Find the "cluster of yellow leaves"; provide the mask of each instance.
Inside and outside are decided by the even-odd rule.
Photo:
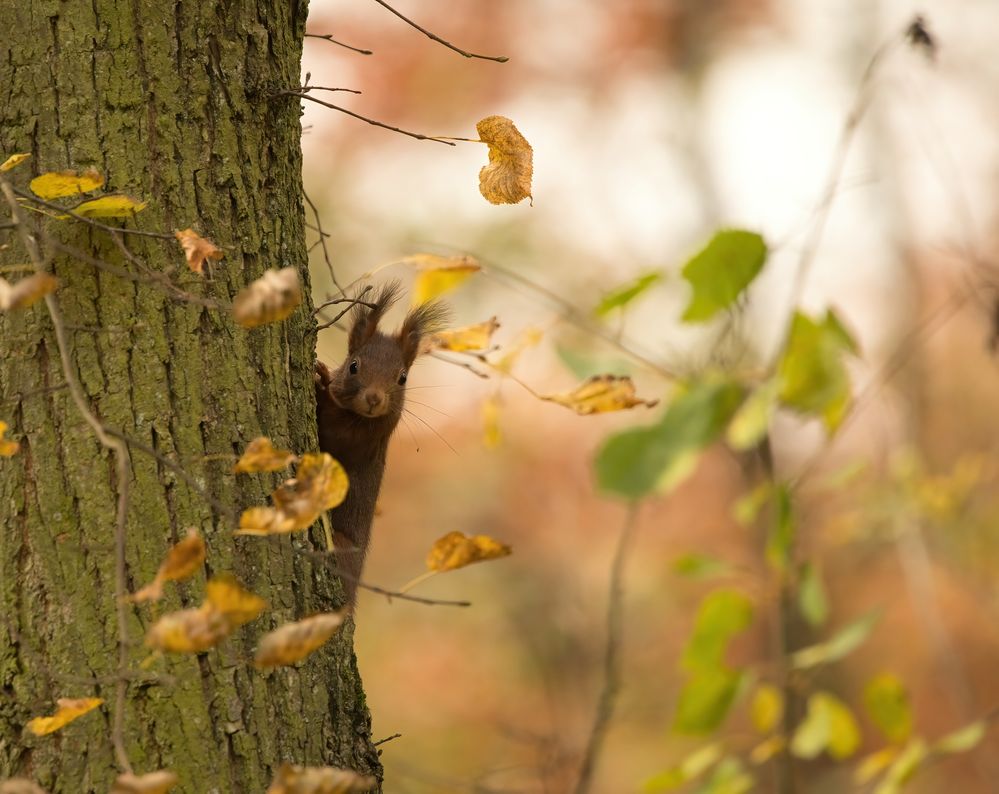
[[[59,285],[58,279],[50,274],[43,272],[37,272],[11,284],[0,277],[0,311],[15,310],[28,307],[40,299],[54,291]]]
[[[159,568],[153,582],[133,594],[128,600],[138,602],[159,600],[163,594],[163,584],[168,581],[181,581],[190,577],[199,570],[206,558],[206,547],[203,539],[195,527],[189,527],[185,539],[172,546]]]
[[[315,522],[323,511],[331,509],[340,504],[346,496],[348,487],[348,477],[342,466],[327,453],[306,453],[297,468],[295,478],[287,480],[272,493],[273,507],[253,507],[243,512],[237,534],[244,535],[268,535],[306,529]]]
[[[34,718],[28,722],[27,727],[34,734],[40,736],[52,733],[101,705],[104,701],[100,698],[92,698],[70,699],[63,698],[56,701],[58,708],[52,716]]]
[[[243,327],[251,328],[285,319],[299,306],[302,300],[302,289],[297,269],[293,267],[286,267],[279,270],[269,269],[259,278],[238,293],[234,301],[232,311],[235,321]]]
[[[426,564],[431,571],[442,572],[454,570],[475,563],[508,556],[512,551],[510,546],[503,544],[488,536],[480,535],[469,537],[458,531],[454,531],[438,539],[433,545],[427,557]]]
[[[223,258],[224,252],[211,241],[198,235],[193,229],[189,228],[184,230],[175,232],[175,236],[185,253],[186,260],[190,270],[198,274],[202,274],[204,264],[207,259],[219,260]]]
[[[361,775],[353,771],[329,767],[304,767],[283,763],[265,794],[349,794],[368,791],[376,786],[377,782],[374,777]]]
[[[257,437],[248,444],[243,454],[232,469],[236,473],[274,472],[285,468],[297,460],[297,456],[290,451],[276,449],[268,437]]]
[[[0,420],[0,457],[8,457],[12,456],[18,452],[20,448],[19,443],[11,440],[6,440],[3,438],[8,426],[6,422]]]
[[[147,646],[162,652],[189,653],[201,652],[213,647],[228,636],[238,627],[255,619],[266,607],[265,601],[242,587],[231,575],[224,574],[207,582],[205,600],[200,607],[169,613],[160,618],[147,632],[145,642]]]
[[[341,610],[336,612],[318,614],[302,620],[285,624],[263,636],[255,656],[254,663],[257,668],[264,668],[293,664],[304,658],[322,645],[335,634],[345,620],[347,611]]]
[[[540,397],[544,400],[554,402],[572,409],[578,414],[587,415],[629,409],[641,405],[651,408],[658,404],[659,400],[645,400],[637,397],[634,385],[630,377],[605,374],[592,376],[571,392]]]
[[[480,120],[476,126],[481,142],[488,144],[489,164],[481,169],[479,174],[480,192],[491,204],[514,204],[531,197],[533,170],[533,149],[509,118],[495,115]]]
[[[472,325],[443,331],[434,334],[431,340],[433,347],[454,352],[477,351],[484,351],[490,347],[492,335],[501,326],[497,319],[494,315],[490,320]]]
[[[434,254],[420,253],[405,257],[400,261],[419,270],[419,274],[414,283],[411,294],[412,306],[419,306],[457,287],[472,275],[482,269],[480,264],[471,256],[458,256],[446,257]]]
[[[132,773],[125,773],[118,776],[111,787],[110,794],[164,794],[180,782],[178,776],[170,770],[159,770],[142,775],[136,775]]]

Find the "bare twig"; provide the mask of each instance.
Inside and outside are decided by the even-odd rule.
[[[345,92],[359,95],[363,92],[359,90],[339,87],[328,87],[308,85],[304,85],[291,89],[287,89],[276,92],[270,95],[272,97],[292,95],[297,96],[311,91],[318,90],[334,92]]]
[[[345,293],[340,285],[336,277],[327,245],[327,237],[329,236],[323,229],[318,209],[303,187],[303,195],[304,199],[311,209],[315,218],[315,229],[319,236],[319,242],[321,243],[325,261],[332,283],[340,291],[340,295]]]
[[[582,761],[575,794],[585,794],[591,790],[593,775],[614,708],[616,697],[621,685],[621,651],[623,627],[623,578],[626,556],[637,521],[638,505],[633,503],[628,508],[624,524],[619,537],[611,569],[608,595],[607,632],[604,660],[604,679],[596,713]]]
[[[323,330],[334,325],[343,317],[352,310],[354,305],[360,304],[373,309],[373,305],[360,299],[373,288],[369,285],[364,287],[360,293],[355,298],[330,301],[324,304],[320,309],[332,303],[339,303],[343,301],[347,301],[351,304],[342,310],[332,319],[318,326],[316,331]]]
[[[305,37],[315,38],[325,40],[329,42],[357,53],[365,55],[371,55],[374,53],[371,50],[363,49],[352,46],[335,39],[329,34],[322,34],[304,33]]]
[[[402,733],[396,733],[380,740],[373,742],[373,746],[378,746],[398,738],[402,737]]]
[[[30,192],[21,190],[11,186],[11,190],[19,197],[32,203],[67,215],[71,218],[105,231],[144,236],[165,240],[175,241],[174,234],[113,226],[97,221],[92,218],[75,213],[74,211],[63,206],[43,199]]]
[[[504,63],[510,59],[506,56],[491,56],[473,53],[464,50],[457,47],[414,22],[399,12],[383,0],[374,0],[379,4],[411,26],[423,33],[431,39],[439,43],[457,53],[467,58],[474,58]]]

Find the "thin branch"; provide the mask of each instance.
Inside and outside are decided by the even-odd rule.
[[[327,245],[327,237],[329,236],[323,229],[318,209],[303,187],[303,195],[304,199],[311,209],[314,215],[316,225],[315,229],[318,233],[328,271],[332,282],[337,289],[343,294],[343,290],[336,278]]]
[[[317,327],[317,331],[322,330],[334,325],[349,312],[353,309],[354,305],[361,304],[373,309],[372,304],[360,300],[366,293],[372,289],[371,284],[362,289],[356,298],[350,299],[346,299],[351,303],[347,307],[340,311],[333,319],[322,324]],[[338,300],[335,302],[341,302]]]
[[[359,95],[363,93],[359,90],[340,87],[328,87],[307,85],[303,85],[292,89],[287,89],[276,92],[270,95],[272,97],[292,95],[290,96],[297,96],[315,90],[320,90],[334,92],[345,92]]]
[[[335,39],[329,34],[322,34],[304,33],[305,37],[315,38],[324,40],[357,53],[365,55],[373,55],[372,51],[355,47],[347,44]]]
[[[399,733],[394,734],[380,740],[373,742],[373,746],[379,746],[383,744],[398,738],[402,738],[403,734]]]
[[[126,574],[125,540],[130,493],[131,473],[128,447],[120,440],[114,438],[91,410],[74,368],[63,319],[54,295],[48,294],[44,299],[53,325],[62,368],[73,400],[80,414],[93,430],[100,444],[116,455],[117,517],[115,527],[115,594],[118,635],[118,677],[116,681],[112,728],[112,742],[117,762],[122,771],[133,772],[124,743],[124,715],[128,682],[125,676],[128,664],[128,648],[127,607],[124,601],[127,587]],[[16,224],[18,232],[37,272],[46,272],[45,263],[35,239],[27,225],[16,197],[16,192],[5,178],[0,177],[0,185],[10,208],[12,222]]]
[[[19,197],[37,205],[65,214],[74,219],[99,229],[110,232],[114,232],[144,236],[165,240],[176,241],[173,234],[113,226],[97,221],[92,218],[78,214],[72,210],[60,205],[43,199],[32,193],[11,186],[11,190]]]
[[[474,58],[504,63],[510,59],[506,56],[491,56],[473,53],[461,49],[452,44],[419,25],[399,12],[383,0],[374,0],[379,4],[411,26],[423,33],[431,39],[441,44],[455,52],[467,58]]]
[[[350,304],[347,311],[355,305],[362,305],[368,308],[376,308],[376,304],[364,301],[357,298],[347,298],[343,297],[339,298],[329,299],[314,309],[313,314],[316,314],[329,306],[345,303]],[[365,288],[365,292],[371,289],[371,286]]]
[[[623,527],[620,533],[611,569],[608,597],[607,626],[607,637],[604,659],[604,680],[594,720],[582,761],[575,794],[587,794],[591,788],[593,775],[613,712],[618,691],[621,685],[621,653],[623,626],[623,578],[626,556],[635,529],[638,510],[637,504],[631,504],[628,509]]]
[[[307,94],[293,91],[288,91],[277,94],[297,97],[301,99],[305,99],[346,114],[369,124],[402,134],[420,140],[429,140],[455,147],[455,143],[437,137],[420,134],[398,128],[361,115],[340,106],[312,97]]]

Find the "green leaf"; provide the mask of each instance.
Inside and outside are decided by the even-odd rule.
[[[697,794],[744,794],[753,788],[754,780],[745,770],[743,763],[738,758],[729,757],[724,759],[718,764],[710,778],[697,789]]]
[[[604,490],[629,499],[637,500],[653,492],[670,490],[691,472],[701,451],[717,438],[742,399],[743,389],[737,384],[725,381],[711,380],[694,384],[675,398],[658,424],[629,429],[607,438],[597,455],[595,463],[598,484]]]
[[[892,764],[882,780],[874,790],[873,794],[898,794],[904,784],[911,779],[928,755],[926,744],[922,739],[917,737],[909,742]]]
[[[894,675],[883,673],[869,681],[864,690],[864,702],[871,720],[891,742],[902,743],[908,739],[912,730],[912,714],[908,694],[903,683]]]
[[[676,732],[687,734],[705,734],[713,732],[722,722],[730,709],[742,681],[742,672],[720,669],[700,671],[691,676],[686,682],[679,695],[673,727]]]
[[[984,737],[986,732],[986,723],[982,720],[978,720],[956,731],[946,735],[937,741],[932,747],[935,752],[950,754],[966,752],[977,746]]]
[[[786,348],[778,368],[780,387],[779,396],[782,403],[796,411],[821,417],[830,433],[836,429],[846,413],[851,398],[849,377],[842,359],[845,353],[857,354],[857,346],[833,312],[829,309],[824,320],[818,322],[799,312],[795,312]]]
[[[751,601],[744,595],[734,590],[719,589],[706,596],[699,607],[692,632],[684,651],[681,662],[683,668],[692,672],[721,668],[724,663],[724,656],[730,639],[747,628],[752,621],[753,609]]]
[[[658,272],[652,272],[639,277],[634,281],[611,292],[604,297],[594,310],[594,314],[598,317],[603,317],[617,309],[622,309],[639,296],[663,278],[663,274]]]
[[[801,614],[811,626],[818,627],[824,624],[828,618],[829,610],[827,597],[821,573],[816,565],[810,562],[804,564],[801,569],[798,591],[798,604]]]
[[[778,725],[784,713],[784,699],[782,691],[772,684],[762,683],[757,687],[750,705],[750,716],[755,729],[762,734],[767,734],[773,731]]]
[[[841,760],[854,754],[860,745],[860,731],[852,712],[846,704],[834,695],[826,692],[815,692],[808,700],[807,714],[796,730],[791,743],[791,752],[798,757],[812,760],[825,750],[835,759]]]
[[[779,383],[775,380],[770,380],[753,391],[735,414],[727,429],[726,438],[728,445],[739,452],[755,447],[766,435],[777,406]]]
[[[795,669],[808,669],[823,664],[831,663],[842,659],[862,644],[867,638],[880,617],[878,613],[871,613],[849,624],[827,641],[800,650],[791,655],[792,664]]]
[[[698,579],[704,579],[728,574],[732,569],[731,563],[705,554],[689,553],[675,559],[672,564],[672,571],[678,575]]]
[[[722,753],[722,745],[718,743],[714,743],[703,746],[687,757],[679,764],[646,780],[643,784],[643,791],[653,794],[656,792],[673,790],[702,775],[718,761]]]
[[[767,246],[759,234],[741,230],[729,230],[716,233],[705,248],[687,262],[681,274],[691,285],[693,292],[691,299],[682,317],[684,322],[702,322],[708,320],[721,310],[730,306],[758,275],[766,260]]]
[[[556,353],[563,364],[581,381],[595,375],[610,374],[622,376],[631,374],[632,368],[631,364],[623,358],[604,355],[594,355],[582,352],[576,349],[561,344],[556,346]]]
[[[780,484],[773,493],[775,502],[773,523],[768,538],[766,550],[766,557],[769,563],[776,569],[782,571],[786,569],[790,560],[791,547],[794,540],[796,527],[792,506],[790,490],[786,484]]]

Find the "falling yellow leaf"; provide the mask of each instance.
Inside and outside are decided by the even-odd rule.
[[[352,794],[369,791],[378,784],[374,777],[361,775],[354,771],[329,767],[303,767],[283,762],[265,794]]]
[[[235,298],[232,310],[235,321],[243,327],[250,328],[285,319],[298,307],[302,300],[302,291],[298,271],[293,267],[285,267],[280,270],[268,269],[261,277],[239,292]]]
[[[420,272],[415,281],[411,293],[413,306],[421,305],[457,287],[475,273],[481,271],[481,266],[474,258],[467,256],[457,256],[447,257],[431,254],[421,253],[404,257],[401,262],[416,267]]]
[[[36,272],[18,281],[12,285],[0,277],[0,310],[14,310],[26,308],[55,290],[59,284],[59,280],[50,274],[43,272]]]
[[[488,145],[489,164],[481,169],[479,176],[480,192],[491,204],[515,204],[526,198],[531,198],[533,169],[533,154],[531,146],[508,117],[494,115],[483,119],[475,125],[481,140]]]
[[[160,651],[178,653],[195,653],[209,650],[228,636],[233,628],[223,615],[212,607],[202,606],[169,613],[162,616],[148,630],[144,641],[147,646]]]
[[[189,527],[185,538],[172,546],[158,570],[153,582],[132,595],[129,600],[135,602],[161,599],[163,592],[163,584],[167,581],[181,581],[190,577],[199,570],[206,558],[206,546],[196,527]]]
[[[0,457],[11,457],[19,451],[20,447],[18,442],[3,438],[8,426],[6,422],[0,420]]]
[[[541,396],[543,400],[554,402],[570,408],[580,415],[587,415],[628,409],[641,405],[651,408],[658,404],[659,400],[646,400],[636,397],[634,384],[629,376],[595,375],[586,380],[570,393]]]
[[[487,536],[481,535],[469,537],[460,532],[454,531],[436,540],[428,555],[426,563],[429,570],[440,572],[451,571],[474,563],[508,556],[512,551],[511,547],[501,543]]]
[[[483,433],[483,443],[487,449],[497,449],[502,443],[502,432],[499,421],[500,411],[500,405],[498,397],[494,395],[488,398],[483,402],[482,409]]]
[[[299,621],[285,624],[263,636],[254,659],[255,667],[264,668],[293,664],[304,658],[325,643],[342,625],[346,616],[346,609],[335,612],[319,614]]]
[[[224,256],[224,252],[211,241],[198,235],[193,229],[189,228],[184,230],[175,232],[175,236],[185,253],[186,260],[191,271],[199,274],[203,274],[203,266],[206,259],[220,260]]]
[[[75,214],[89,218],[128,218],[148,207],[148,202],[140,201],[124,194],[112,194],[99,197],[82,203],[72,209]]]
[[[7,158],[0,166],[0,172],[7,172],[32,156],[28,153],[16,153]]]
[[[232,470],[237,473],[274,472],[285,468],[298,458],[291,451],[275,449],[268,437],[257,437],[248,444],[242,456]]]
[[[495,316],[487,321],[464,327],[442,331],[434,334],[431,341],[434,347],[441,349],[457,352],[473,350],[485,350],[490,347],[492,334],[499,328],[500,324]]]
[[[39,736],[48,734],[55,731],[101,705],[104,701],[100,698],[84,698],[80,699],[57,699],[57,710],[51,717],[36,717],[29,721],[27,728],[34,734]]]
[[[169,770],[160,770],[141,775],[136,775],[132,773],[124,773],[118,776],[111,787],[110,794],[164,794],[179,783],[179,778],[175,773]]]
[[[266,602],[262,599],[246,589],[230,574],[223,574],[208,581],[206,585],[206,597],[205,604],[210,606],[225,617],[232,626],[240,626],[257,618],[266,607]]]
[[[104,177],[92,168],[81,173],[76,171],[48,172],[32,179],[28,186],[39,197],[46,200],[69,196],[75,196],[95,190],[104,184]]]

